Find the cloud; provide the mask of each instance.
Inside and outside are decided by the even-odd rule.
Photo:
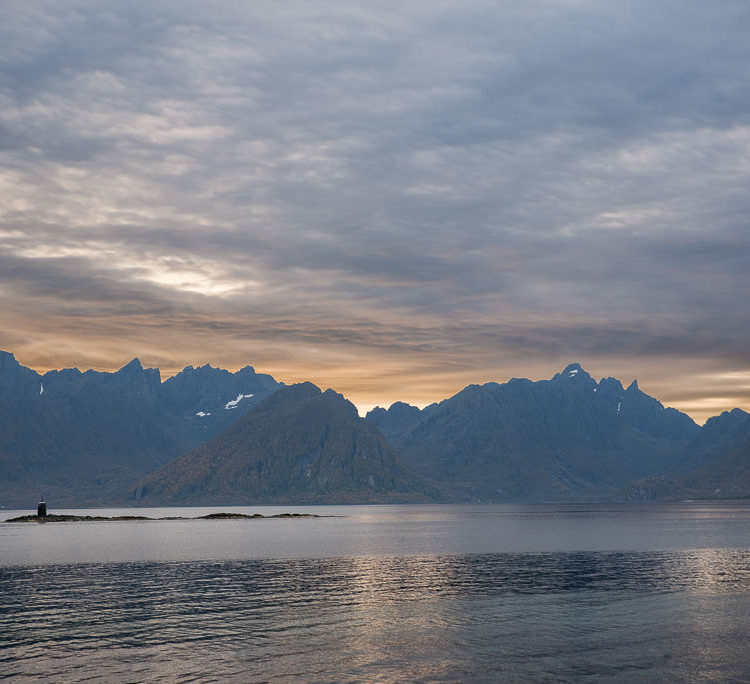
[[[482,382],[494,372],[518,374],[498,357],[515,360],[530,372],[549,367],[551,358],[628,359],[627,368],[686,357],[699,369],[745,370],[750,322],[745,312],[750,172],[749,10],[745,3],[546,1],[492,3],[476,0],[456,6],[427,3],[221,3],[74,1],[66,3],[9,1],[0,35],[0,299],[11,323],[4,337],[21,357],[52,359],[53,340],[65,337],[68,358],[116,364],[127,348],[166,362],[265,363],[308,377],[304,368],[324,368],[351,384],[347,366],[371,354],[382,395],[395,393],[405,371],[444,376]],[[71,352],[96,320],[98,351]],[[197,358],[191,335],[222,358]]]

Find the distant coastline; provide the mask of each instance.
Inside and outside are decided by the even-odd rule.
[[[245,519],[249,520],[333,517],[335,516],[322,516],[314,514],[290,513],[285,513],[266,516],[259,514],[250,515],[237,513],[220,512],[194,517],[171,516],[156,518],[145,516],[99,516],[52,514],[43,517],[31,514],[2,521],[6,523],[29,522],[46,523],[53,522],[98,522],[121,521],[159,521],[182,520],[207,520],[230,519]]]

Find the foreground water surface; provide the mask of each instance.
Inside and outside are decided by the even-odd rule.
[[[750,681],[750,505],[696,503],[640,505],[257,507],[222,509],[138,509],[137,514],[192,516],[222,510],[250,513],[303,512],[333,517],[263,520],[201,520],[0,525],[0,678],[42,681],[613,681]],[[134,510],[64,511],[114,516]],[[2,521],[25,511],[0,511]]]

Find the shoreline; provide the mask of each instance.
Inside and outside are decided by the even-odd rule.
[[[248,520],[275,519],[315,518],[326,517],[340,517],[338,516],[321,516],[316,514],[298,513],[283,513],[266,516],[261,514],[221,513],[213,513],[194,517],[172,516],[154,518],[146,516],[129,515],[123,516],[108,516],[64,515],[51,514],[41,517],[35,514],[21,516],[3,521],[3,523],[35,522],[39,523],[58,522],[79,522],[148,521],[199,520],[240,519]]]

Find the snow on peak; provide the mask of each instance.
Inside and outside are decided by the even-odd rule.
[[[40,383],[40,388],[39,393],[40,397],[44,392],[44,387],[43,383]]]
[[[211,412],[198,411],[195,415],[199,417],[203,417],[210,416],[211,414]]]
[[[245,398],[249,398],[255,395],[251,394],[243,394],[238,394],[236,399],[228,401],[225,405],[224,409],[227,410],[235,409],[240,402]]]
[[[618,414],[621,410],[621,402],[618,402],[617,411]]]
[[[580,370],[576,368],[569,370],[569,377],[574,377],[579,371]]]

